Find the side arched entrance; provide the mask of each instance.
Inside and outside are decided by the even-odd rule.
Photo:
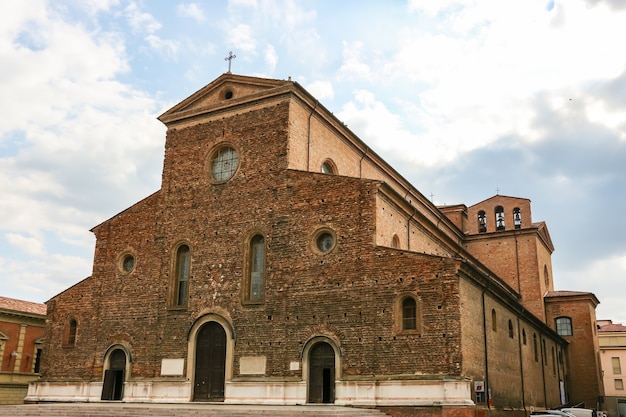
[[[123,389],[125,378],[125,373],[127,360],[126,353],[121,348],[117,348],[110,352],[108,363],[108,369],[105,370],[101,400],[121,401],[123,397]]]
[[[335,360],[335,351],[327,342],[319,342],[310,348],[308,361],[309,365],[308,384],[308,403],[334,403],[335,399],[335,379],[336,375]]]
[[[209,321],[198,330],[196,340],[193,401],[224,401],[224,391],[226,364],[226,333],[223,327],[218,323],[214,321]]]

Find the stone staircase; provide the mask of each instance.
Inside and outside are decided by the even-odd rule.
[[[48,403],[44,404],[10,405],[0,405],[0,416],[5,417],[251,417],[255,416],[288,417],[384,417],[388,415],[376,409],[366,409],[328,405],[269,406],[265,405],[197,404],[140,404],[118,403]]]

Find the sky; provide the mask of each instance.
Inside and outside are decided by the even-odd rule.
[[[232,73],[297,81],[435,204],[474,204],[497,194],[531,199],[533,221],[545,221],[554,244],[553,273],[556,290],[591,291],[600,299],[596,317],[626,324],[626,27],[626,2],[619,0],[529,0],[510,2],[499,0],[230,0],[191,1],[161,0],[0,0],[0,295],[42,303],[91,274],[95,238],[89,230],[160,188],[166,128],[155,118],[228,70],[227,55],[233,51]]]

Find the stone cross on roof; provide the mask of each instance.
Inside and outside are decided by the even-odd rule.
[[[225,61],[228,61],[228,73],[231,73],[231,63],[234,58],[236,58],[236,55],[233,54],[232,51],[229,51],[229,55],[225,58]]]

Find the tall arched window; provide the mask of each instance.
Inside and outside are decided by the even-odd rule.
[[[492,329],[493,331],[497,331],[497,315],[495,309],[492,309],[491,315],[492,317]]]
[[[485,211],[479,211],[478,214],[478,227],[479,233],[483,233],[487,231],[487,222],[486,215]]]
[[[399,248],[400,246],[400,242],[399,238],[395,233],[392,238],[392,240],[391,244],[392,248]]]
[[[67,322],[67,326],[65,330],[64,337],[64,346],[76,346],[77,328],[77,319],[72,318]]]
[[[515,229],[520,229],[522,224],[522,221],[521,212],[520,208],[514,208],[513,213],[514,225]]]
[[[184,307],[188,305],[189,290],[190,263],[191,259],[189,246],[182,244],[178,249],[176,253],[175,273],[176,281],[176,286],[175,305],[179,307]]]
[[[497,206],[495,209],[496,230],[505,230],[505,223],[504,208],[501,206]]]
[[[405,297],[402,302],[402,330],[413,330],[417,329],[417,305],[415,300],[411,297]]]
[[[508,323],[508,333],[510,338],[514,338],[514,331],[513,324],[511,320],[509,320]]]
[[[538,350],[537,337],[535,333],[533,333],[533,340],[534,358],[535,362],[538,362]]]
[[[250,241],[249,252],[249,275],[248,279],[249,287],[248,299],[251,301],[262,301],[264,297],[264,284],[265,262],[266,255],[265,252],[265,240],[263,236],[259,234],[255,234]]]
[[[544,282],[547,290],[548,289],[550,288],[550,278],[548,270],[547,265],[544,265]]]
[[[528,344],[527,343],[527,341],[525,329],[522,329],[522,340],[524,345]]]

